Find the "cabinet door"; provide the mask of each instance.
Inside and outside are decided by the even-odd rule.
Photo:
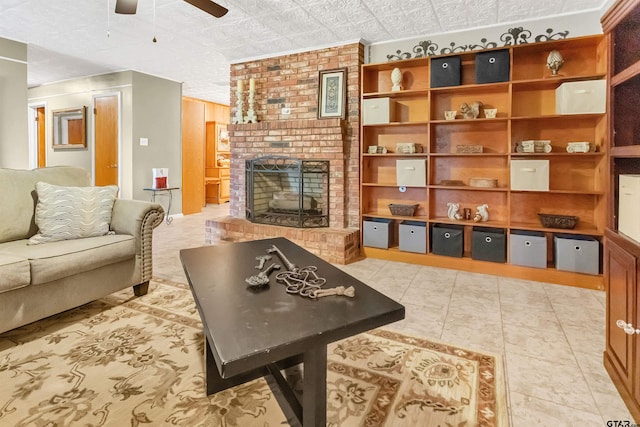
[[[228,177],[224,178],[221,178],[220,185],[220,199],[223,200],[225,199],[228,200],[230,196],[230,181]]]
[[[621,320],[627,323],[632,323],[634,328],[638,328],[637,320],[635,316],[636,286],[636,258],[610,240],[605,242],[604,259],[605,274],[608,282],[607,305],[607,346],[606,350],[611,361],[618,374],[619,378],[628,390],[632,390],[631,386],[633,371],[633,351],[634,335],[627,335],[624,330],[616,325],[617,321]]]

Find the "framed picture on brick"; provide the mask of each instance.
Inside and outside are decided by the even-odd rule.
[[[330,70],[324,70],[319,72],[318,107],[318,118],[345,118],[346,102],[346,79],[347,69],[345,68]]]

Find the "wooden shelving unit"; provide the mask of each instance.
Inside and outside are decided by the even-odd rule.
[[[609,190],[608,143],[608,118],[606,113],[590,114],[556,114],[556,90],[562,83],[607,79],[608,42],[603,35],[585,37],[510,47],[510,81],[480,84],[475,81],[476,71],[475,52],[460,54],[462,85],[430,88],[431,57],[376,64],[363,64],[361,73],[362,103],[369,99],[390,98],[393,102],[393,122],[380,124],[361,124],[361,220],[384,218],[392,220],[394,240],[388,250],[363,246],[364,256],[388,259],[538,280],[595,289],[604,289],[604,275],[592,275],[556,270],[553,261],[553,237],[556,232],[594,237],[601,242],[606,228],[607,194]],[[473,225],[507,230],[507,236],[514,230],[541,231],[548,237],[548,269],[540,269],[502,264],[470,259],[471,233]],[[435,255],[428,249],[426,254],[412,253],[398,250],[398,226],[404,220],[423,221],[429,229],[434,224],[464,224],[464,258],[451,258]],[[516,191],[511,189],[510,176],[513,160],[549,160],[549,191]],[[425,158],[427,179],[426,186],[401,188],[396,184],[396,160]],[[490,221],[481,223],[450,220],[447,215],[447,202],[455,202],[472,209],[481,204],[489,204]],[[577,228],[569,230],[544,228],[538,219],[537,212],[579,216]],[[475,119],[461,119],[459,105],[481,100],[485,108],[498,108],[496,118],[486,118],[483,112]],[[515,147],[521,140],[551,140],[552,151],[548,153],[517,153]],[[555,48],[566,58],[558,76],[553,76],[545,66],[548,53]],[[419,204],[414,217],[393,216],[388,208],[389,203]],[[566,143],[573,141],[587,141],[598,147],[594,153],[566,153]],[[499,183],[496,188],[469,187],[468,182],[471,177],[493,178]],[[391,71],[397,67],[403,72],[403,91],[392,91]],[[457,145],[483,145],[483,152],[476,154],[458,154]],[[418,153],[402,154],[395,152],[396,143],[413,142]],[[371,145],[386,147],[387,154],[367,154]],[[446,110],[459,110],[456,120],[443,120]],[[465,185],[443,186],[443,182],[462,181]],[[427,232],[427,248],[431,247],[430,232]]]
[[[634,330],[640,328],[640,318],[638,280],[640,276],[640,242],[621,233],[619,229],[619,176],[625,174],[640,174],[640,105],[637,101],[640,93],[640,0],[618,0],[602,18],[603,29],[610,45],[609,97],[608,102],[610,139],[609,158],[610,177],[607,204],[608,217],[604,241],[604,273],[607,292],[607,314],[606,349],[604,355],[604,365],[636,422],[640,422],[640,340],[636,333],[627,333],[618,324],[619,320]]]

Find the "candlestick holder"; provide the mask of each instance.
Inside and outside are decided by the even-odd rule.
[[[237,107],[235,115],[232,120],[233,125],[234,124],[241,124],[244,122],[243,119],[243,113],[242,109],[243,105],[243,94],[241,90],[237,90],[236,92],[237,96],[236,105]]]
[[[248,109],[247,114],[244,118],[244,123],[256,123],[258,122],[257,117],[254,110],[255,98],[255,89],[250,89],[249,92],[248,105]]]

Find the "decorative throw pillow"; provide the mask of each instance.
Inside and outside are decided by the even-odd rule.
[[[67,187],[54,185],[39,181],[36,185],[36,190],[38,197],[35,214],[35,222],[39,229],[39,233],[29,238],[29,244],[36,244],[64,240],[99,236],[108,234],[111,220],[112,210],[118,190],[118,186],[86,187]]]

